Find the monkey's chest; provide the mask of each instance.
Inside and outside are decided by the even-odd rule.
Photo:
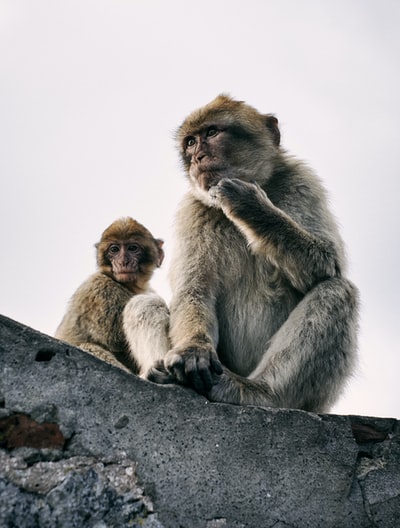
[[[274,267],[253,256],[246,261],[246,266],[227,267],[218,293],[216,306],[219,332],[218,351],[221,359],[228,368],[241,375],[247,376],[257,365],[268,347],[268,342],[284,322],[299,300],[284,279]]]

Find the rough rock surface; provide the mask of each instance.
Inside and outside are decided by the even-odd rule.
[[[279,410],[211,403],[188,389],[175,386],[157,386],[106,364],[80,350],[0,316],[0,527],[72,527],[219,528],[223,527],[286,528],[320,527],[355,528],[400,527],[400,429],[398,420],[314,414],[293,410]]]

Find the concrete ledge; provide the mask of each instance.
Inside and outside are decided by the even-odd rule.
[[[186,528],[252,527],[257,528],[310,527],[371,528],[400,526],[400,430],[398,420],[348,416],[317,415],[294,410],[278,410],[211,403],[191,390],[175,386],[157,386],[106,364],[79,350],[0,315],[0,526],[39,527],[67,526],[82,527],[132,526]]]

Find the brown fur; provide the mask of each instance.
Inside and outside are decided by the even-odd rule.
[[[162,241],[154,238],[148,230],[134,219],[128,217],[114,221],[103,233],[100,242],[96,244],[98,266],[99,270],[85,281],[78,289],[71,298],[68,309],[56,332],[56,337],[84,349],[103,360],[125,369],[137,372],[137,366],[130,353],[123,327],[123,311],[126,305],[133,296],[151,291],[149,283],[155,268],[160,265],[163,259]],[[137,255],[128,280],[121,282],[116,279],[113,267],[113,255],[109,253],[110,246],[114,244],[123,244],[128,243],[137,244],[140,250]],[[126,257],[123,264],[129,266],[133,263]]]

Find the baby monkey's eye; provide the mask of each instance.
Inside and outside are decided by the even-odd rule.
[[[108,251],[115,254],[116,253],[118,253],[120,249],[119,245],[114,244],[110,246]]]
[[[141,249],[139,245],[132,243],[134,244],[129,244],[128,247],[128,251],[133,252],[137,252]]]

